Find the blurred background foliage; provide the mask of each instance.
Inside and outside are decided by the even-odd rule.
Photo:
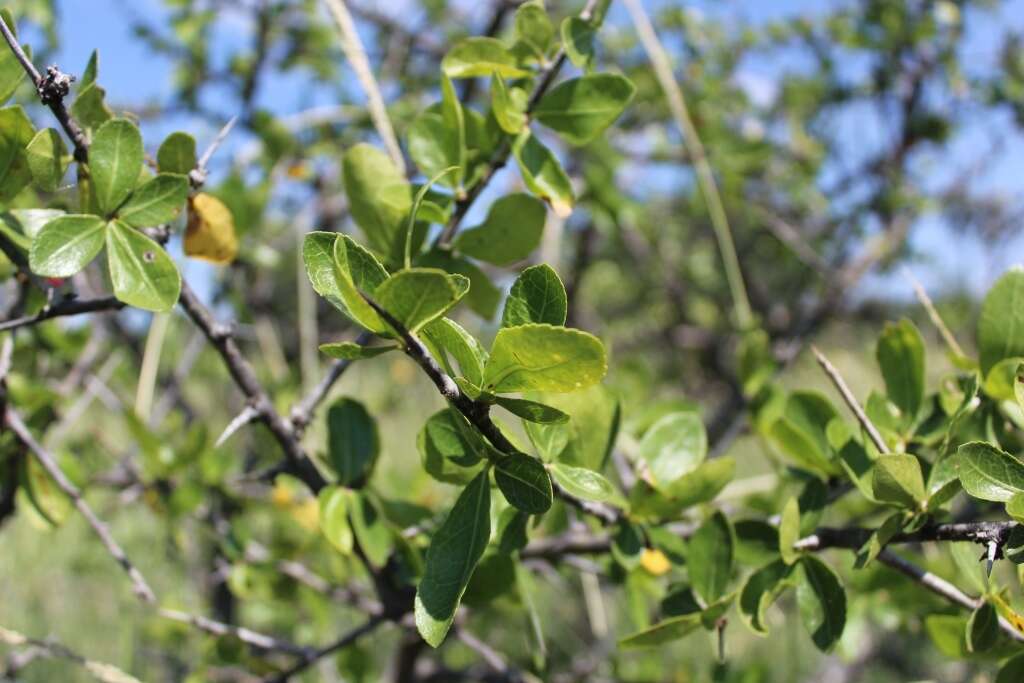
[[[829,353],[860,397],[882,384],[872,358],[880,322],[906,315],[919,320],[929,345],[929,388],[952,369],[899,269],[908,265],[927,287],[960,342],[971,346],[977,296],[1019,255],[1024,163],[1024,4],[999,0],[816,2],[645,2],[671,57],[722,192],[753,307],[788,388],[826,385],[801,348],[810,339]],[[186,129],[205,144],[231,115],[240,122],[213,163],[209,189],[232,209],[241,240],[240,259],[224,269],[189,261],[182,270],[223,317],[237,318],[245,347],[281,411],[317,381],[325,365],[315,344],[353,338],[351,326],[309,291],[297,249],[305,231],[351,229],[340,176],[340,151],[364,140],[378,143],[359,88],[321,6],[313,0],[16,0],[8,3],[37,59],[80,74],[91,49],[99,47],[102,83],[110,108],[138,120],[149,141]],[[286,482],[246,500],[245,475],[277,460],[277,446],[258,429],[244,430],[218,449],[212,441],[243,404],[213,351],[179,314],[168,315],[163,339],[155,343],[147,315],[128,311],[80,322],[39,324],[19,339],[11,388],[21,404],[76,417],[48,441],[74,479],[96,493],[97,507],[166,601],[306,642],[319,642],[359,619],[344,597],[331,601],[274,565],[297,557],[339,584],[355,569],[320,536],[305,493]],[[598,64],[628,76],[639,89],[629,110],[598,141],[578,149],[550,140],[571,175],[580,202],[567,221],[549,216],[538,261],[550,263],[567,283],[571,323],[599,335],[611,352],[609,387],[623,404],[622,449],[667,406],[691,406],[704,416],[713,452],[729,452],[739,463],[737,481],[721,497],[755,513],[776,511],[780,493],[762,477],[779,465],[746,427],[745,394],[727,288],[705,204],[666,102],[624,9],[614,4],[599,41]],[[0,531],[0,625],[47,635],[152,680],[214,680],[246,661],[246,651],[226,638],[216,643],[143,614],[73,513],[58,529],[29,513],[3,519]],[[796,620],[771,612],[772,634],[762,641],[738,627],[728,629],[729,668],[716,674],[731,681],[992,680],[984,661],[948,661],[918,615],[948,608],[883,567],[845,576],[851,600],[847,633],[835,655],[815,652]],[[610,638],[644,625],[639,595],[657,596],[656,578],[608,563],[537,571],[536,596],[552,668],[569,680],[688,681],[710,678],[716,645],[700,636],[656,652],[604,657]],[[402,140],[418,112],[438,98],[438,61],[458,37],[508,33],[516,2],[435,0],[377,3],[349,2]],[[360,398],[379,421],[383,449],[374,486],[384,501],[402,497],[408,524],[426,523],[453,491],[422,474],[414,434],[443,403],[407,358],[390,356],[348,372],[334,393]],[[410,649],[384,631],[342,655],[353,680],[379,680],[400,666],[381,654]],[[497,611],[473,613],[488,641],[520,652],[527,630],[512,596],[498,596]],[[149,344],[160,344],[155,397],[139,414],[140,367]],[[87,680],[61,663],[39,662],[23,670],[21,681]],[[519,185],[518,174],[501,171],[469,218],[480,221],[490,200]],[[486,110],[486,82],[460,81],[462,102]],[[462,644],[451,643],[442,660],[453,671],[473,660]],[[460,322],[487,337],[496,328],[494,318],[463,313]],[[309,426],[305,442],[322,451],[326,430],[322,417]],[[924,559],[939,569],[953,566],[947,550],[929,548]],[[547,0],[549,12],[558,19],[578,11],[577,3]],[[595,590],[592,571],[605,586],[633,582],[630,592]],[[498,291],[511,284],[507,271],[488,272]],[[856,519],[856,501],[841,512]],[[270,551],[254,556],[252,540]]]

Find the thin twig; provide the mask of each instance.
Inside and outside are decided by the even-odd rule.
[[[337,360],[331,366],[327,373],[311,391],[292,407],[290,414],[290,420],[297,433],[301,433],[304,428],[309,424],[316,409],[327,396],[333,386],[353,362],[349,360]],[[361,346],[367,345],[375,337],[372,333],[364,331],[353,341]]]
[[[913,275],[909,268],[904,267],[902,271],[904,276],[912,286],[919,301],[926,311],[950,350],[958,357],[964,358],[966,355],[953,334],[941,317],[933,302],[921,284]]]
[[[954,585],[947,581],[923,569],[888,550],[882,550],[877,557],[879,561],[910,578],[929,590],[951,602],[972,611],[981,606],[985,601],[970,597]],[[1024,635],[1020,632],[1004,618],[999,616],[999,627],[1015,641],[1024,642]]]
[[[204,632],[220,637],[230,635],[245,643],[266,651],[282,652],[304,658],[312,654],[312,648],[304,647],[282,639],[257,632],[247,628],[231,625],[201,616],[170,609],[159,609],[159,615],[164,618],[186,624]]]
[[[666,96],[668,104],[695,168],[699,187],[706,203],[721,255],[735,310],[736,322],[741,329],[748,329],[753,323],[753,317],[726,212],[707,156],[696,129],[690,117],[682,91],[675,79],[668,56],[657,35],[640,0],[625,0],[625,5],[637,30],[638,36],[653,66],[655,76]]]
[[[5,412],[5,421],[7,425],[38,461],[65,495],[69,497],[78,511],[86,520],[100,539],[107,551],[127,573],[132,583],[136,596],[144,602],[152,604],[156,602],[155,596],[142,574],[129,559],[123,550],[113,537],[107,527],[95,514],[82,497],[78,488],[66,477],[53,456],[38,443],[13,407],[7,404]]]
[[[841,376],[835,368],[816,346],[811,345],[811,349],[819,364],[838,391],[847,405],[863,428],[880,454],[889,453],[889,448],[879,432],[868,417]]]
[[[510,667],[501,654],[463,627],[459,627],[456,631],[456,636],[461,642],[480,656],[491,669],[505,680],[512,681],[521,681],[522,677],[516,670]]]
[[[45,309],[34,315],[20,317],[0,322],[0,332],[36,324],[54,318],[104,311],[115,311],[124,308],[125,304],[112,296],[80,300],[76,299],[67,299],[55,305]]]
[[[0,642],[13,647],[32,647],[46,657],[71,661],[86,669],[92,676],[103,683],[141,683],[139,680],[120,669],[109,664],[89,659],[81,655],[62,644],[51,639],[39,639],[26,636],[16,631],[0,627]],[[2,672],[0,678],[3,678]]]
[[[228,424],[215,442],[214,448],[218,448],[224,444],[231,436],[244,426],[260,417],[259,411],[253,405],[246,405],[240,413],[234,418]]]
[[[368,107],[372,121],[396,167],[404,173],[406,169],[405,160],[391,124],[384,101],[353,19],[343,0],[324,0],[338,27],[341,37],[342,48],[366,95]]]
[[[764,208],[757,207],[764,219],[764,225],[777,239],[792,251],[794,255],[806,265],[824,277],[831,276],[832,270],[824,258],[807,243],[797,229],[778,215]]]
[[[323,658],[352,644],[365,635],[373,631],[386,620],[384,616],[373,616],[360,626],[347,633],[334,642],[316,650],[307,651],[297,663],[288,670],[266,678],[267,683],[285,683],[293,676],[302,672]]]
[[[197,189],[204,185],[207,179],[208,169],[208,165],[213,156],[227,137],[237,121],[238,117],[234,116],[228,120],[205,150],[198,160],[196,166],[189,174],[189,179],[194,188]]]

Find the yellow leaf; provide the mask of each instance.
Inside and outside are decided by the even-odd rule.
[[[186,255],[206,260],[218,264],[229,264],[236,258],[238,246],[233,217],[227,206],[214,196],[202,192],[189,200],[189,219],[184,241],[184,250]]]
[[[641,566],[649,573],[655,576],[659,576],[663,575],[669,571],[671,567],[669,560],[661,550],[646,548],[642,552],[640,560]]]
[[[290,514],[297,523],[307,531],[317,531],[319,528],[319,507],[317,499],[309,498],[292,506]]]
[[[1019,632],[1024,634],[1024,618],[1015,611],[1009,604],[1002,595],[993,595],[989,597],[1001,616],[1005,619]]]
[[[292,490],[284,482],[276,481],[271,492],[271,501],[274,506],[280,508],[287,508],[293,503],[294,499]]]

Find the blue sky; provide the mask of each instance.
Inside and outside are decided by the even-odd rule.
[[[171,94],[170,65],[147,51],[131,34],[123,12],[128,11],[159,23],[163,11],[158,0],[58,0],[61,43],[56,60],[65,70],[80,73],[93,47],[101,46],[101,79],[114,106],[163,101]],[[960,235],[950,226],[925,216],[914,234],[913,246],[925,257],[912,268],[932,292],[962,288],[981,294],[1003,270],[1022,259],[1024,239],[1019,233],[1005,244],[987,244],[977,238]],[[923,154],[917,163],[921,176],[938,185],[973,159],[974,152],[986,145],[996,146],[992,162],[973,176],[971,187],[981,192],[1020,196],[1024,171],[1024,138],[1005,114],[979,116],[945,149]],[[798,14],[813,15],[841,0],[694,0],[685,4],[693,11],[731,19],[738,23],[759,23]],[[999,13],[971,15],[968,24],[971,28],[963,55],[969,70],[992,68],[1002,33],[1008,29],[1024,32],[1024,0],[1006,2]],[[324,89],[306,89],[300,77],[278,78],[263,88],[258,104],[283,115],[328,102],[322,98]],[[784,70],[801,68],[799,61],[782,57],[744,65],[739,82],[755,97],[772,97],[778,75]],[[876,114],[854,112],[836,124],[849,129],[851,159],[884,137],[884,129]],[[909,297],[911,293],[901,278],[890,275],[868,277],[859,288],[861,296]],[[228,12],[222,16],[222,28],[214,42],[223,50],[248,40],[249,28],[242,15]],[[216,133],[212,125],[194,121],[172,121],[170,125],[187,127],[202,143]],[[465,0],[466,11],[480,24],[489,12],[488,3]],[[608,20],[615,25],[629,25],[624,9],[614,3]],[[167,123],[143,128],[148,140],[157,140],[169,131]],[[403,2],[377,6],[383,10],[404,17]],[[665,0],[650,0],[649,9],[653,12],[666,4]],[[236,134],[233,145],[245,142]],[[321,95],[312,97],[303,94],[311,91]],[[846,68],[858,69],[854,62]]]

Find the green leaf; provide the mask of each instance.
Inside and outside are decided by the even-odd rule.
[[[140,174],[144,158],[143,142],[141,134],[135,125],[126,119],[113,119],[101,125],[94,135],[89,154],[89,166],[96,199],[100,209],[108,215],[116,211],[133,191]]]
[[[800,536],[800,512],[798,500],[794,497],[790,497],[784,505],[779,526],[779,551],[783,561],[788,565],[793,565],[800,557],[800,552],[794,547]]]
[[[502,317],[502,327],[514,327],[531,323],[543,323],[560,326],[565,324],[567,313],[567,295],[563,284],[555,271],[546,264],[538,264],[522,271],[512,286],[506,301]]]
[[[115,296],[122,302],[135,307],[158,312],[170,310],[178,300],[181,287],[181,277],[174,262],[163,248],[145,235],[118,220],[108,223],[106,231],[106,243],[109,271]]]
[[[481,438],[467,422],[463,416],[453,409],[445,409],[431,416],[419,433],[417,442],[424,468],[435,479],[448,483],[465,484],[475,476],[484,462],[487,454],[487,449]]]
[[[1010,531],[1009,537],[1003,547],[1004,556],[1016,565],[1024,564],[1024,526],[1019,525],[1015,525]]]
[[[665,490],[680,478],[696,469],[705,459],[707,452],[707,435],[699,414],[692,412],[681,412],[667,415],[658,420],[644,435],[638,447],[638,457],[647,463],[655,486]]]
[[[171,222],[180,212],[188,196],[189,190],[189,182],[185,176],[171,173],[160,173],[144,183],[133,192],[128,200],[117,212],[119,219],[136,228],[152,227]]]
[[[506,393],[526,391],[568,392],[584,388],[602,381],[607,369],[604,347],[597,338],[585,332],[542,324],[529,324],[498,330],[484,373],[484,389],[492,393]]]
[[[888,397],[901,411],[905,419],[905,425],[909,427],[920,410],[924,395],[925,363],[923,340],[916,326],[910,320],[904,319],[897,323],[887,323],[876,344],[876,357],[884,379]]]
[[[328,460],[337,476],[337,482],[341,485],[350,488],[357,488],[363,485],[370,475],[379,453],[379,437],[376,422],[361,403],[351,398],[342,398],[332,403],[327,413],[327,450]]]
[[[714,499],[734,477],[735,469],[735,460],[731,455],[704,462],[671,484],[665,491],[675,504],[680,506],[684,509],[697,504],[707,502]]]
[[[98,75],[99,62],[98,51],[94,49],[91,54],[78,85],[81,90],[91,86],[96,82]]]
[[[619,646],[625,649],[645,647],[655,647],[678,640],[698,630],[702,625],[702,614],[698,612],[667,619],[659,622],[643,630],[625,637],[619,641]]]
[[[519,42],[528,46],[539,59],[543,60],[554,38],[554,29],[541,0],[533,0],[522,4],[516,12],[514,19],[514,35]]]
[[[528,433],[532,433],[535,428],[542,431],[557,430],[564,432],[564,436],[557,436],[554,441],[563,441],[563,448],[556,452],[551,452],[550,457],[564,463],[603,472],[608,461],[618,433],[621,414],[619,400],[613,392],[600,383],[582,391],[570,393],[531,393],[528,398],[557,408],[570,415],[570,421],[562,425],[545,425],[525,424]],[[559,445],[553,442],[548,445],[553,447]],[[547,458],[548,453],[542,450]]]
[[[782,417],[773,423],[769,432],[775,444],[779,446],[784,453],[798,463],[814,472],[826,474],[839,474],[841,470],[831,456],[831,449],[826,435],[827,424],[839,416],[827,398],[816,392],[806,391],[795,391],[788,396]]]
[[[346,236],[327,232],[313,232],[305,236],[303,246],[303,258],[307,273],[314,290],[338,308],[359,325],[374,332],[385,332],[387,327],[370,305],[365,300],[359,290],[372,291],[388,277],[386,271],[368,252]]]
[[[850,480],[857,488],[864,497],[871,501],[875,501],[872,485],[874,460],[854,436],[850,427],[842,420],[837,418],[830,421],[826,428],[826,434],[829,444],[838,457],[838,461]]]
[[[512,507],[507,507],[501,514],[498,521],[498,528],[496,533],[498,552],[509,555],[516,553],[523,549],[528,544],[528,536],[527,532],[530,516]]]
[[[1019,375],[1018,370],[1021,366],[1024,358],[1018,357],[1011,357],[999,361],[991,367],[984,379],[983,390],[988,396],[997,401],[1012,401],[1016,400],[1015,386],[1018,382]]]
[[[1024,465],[1018,459],[986,442],[975,441],[961,445],[957,450],[958,458],[957,466],[961,483],[968,494],[978,499],[1000,502],[1006,502],[1016,494],[1024,492]]]
[[[439,269],[425,268],[414,268],[400,271],[391,276],[378,287],[373,294],[378,304],[387,311],[410,332],[415,332],[431,321],[441,316],[459,301],[464,291],[454,277]]]
[[[481,386],[483,379],[483,369],[486,355],[486,351],[482,348],[476,338],[455,322],[447,318],[438,318],[423,327],[423,336],[445,353],[451,355],[458,364],[459,370],[463,377],[476,387]]]
[[[541,460],[520,453],[509,455],[497,461],[495,468],[495,481],[508,502],[517,509],[529,514],[544,514],[551,506],[553,497],[551,480]]]
[[[442,105],[436,104],[422,111],[411,124],[408,131],[408,147],[410,156],[423,176],[432,177],[446,168],[459,165],[460,154],[459,131],[446,122]],[[457,182],[453,174],[452,181]]]
[[[639,567],[645,550],[645,543],[641,528],[627,518],[622,518],[616,524],[611,540],[611,556],[627,572],[631,572]]]
[[[426,267],[436,267],[453,274],[460,274],[470,279],[471,286],[470,290],[465,296],[465,302],[472,310],[485,319],[489,320],[493,317],[503,293],[491,281],[488,275],[466,258],[453,256],[449,250],[436,249],[427,253],[418,261],[418,265]]]
[[[523,70],[518,67],[514,56],[498,39],[487,37],[470,37],[458,42],[444,57],[441,64],[442,70],[448,77],[454,79],[478,77],[490,77],[494,72],[505,78],[517,78],[528,76],[529,72]]]
[[[548,466],[550,473],[558,484],[575,497],[585,500],[602,503],[610,503],[624,508],[628,506],[622,496],[610,482],[597,472],[579,467],[575,467],[561,463],[553,463]]]
[[[22,108],[18,105],[0,109],[0,201],[8,202],[31,182],[32,176],[28,161],[26,148],[35,135],[34,127]]]
[[[857,552],[857,558],[854,566],[858,569],[865,567],[872,563],[894,536],[902,531],[905,512],[896,512],[886,518],[880,526],[872,532],[869,538]]]
[[[926,497],[922,472],[920,463],[915,456],[906,453],[880,456],[875,462],[872,480],[872,489],[874,496],[878,501],[894,504],[913,509],[918,507]]]
[[[567,174],[554,154],[526,129],[514,141],[512,151],[518,165],[524,183],[531,192],[548,203],[558,217],[567,218],[571,213],[575,201],[571,183]]]
[[[1002,359],[1014,357],[1024,357],[1024,267],[1016,266],[1007,271],[988,292],[983,302],[978,325],[978,342],[982,377],[987,376],[989,370]]]
[[[616,74],[593,74],[565,81],[551,90],[539,101],[532,114],[537,121],[559,133],[568,142],[575,145],[585,145],[593,140],[620,116],[634,96],[636,88],[627,78]]]
[[[453,181],[449,186],[462,188],[467,168],[467,138],[465,116],[463,108],[450,78],[442,72],[441,81],[441,116],[447,130],[454,131],[454,139],[455,147],[452,155],[452,162],[449,166],[455,166],[455,172],[452,176]],[[440,171],[435,171],[429,176],[436,176]]]
[[[394,536],[380,508],[373,498],[365,491],[355,492],[349,491],[349,520],[355,537],[370,563],[375,569],[380,569],[386,565],[394,545]]]
[[[105,123],[113,119],[113,113],[105,101],[106,91],[97,84],[86,85],[81,86],[71,108],[71,115],[87,130],[95,130],[99,128]]]
[[[321,490],[318,496],[320,530],[327,540],[340,552],[345,555],[351,554],[353,549],[353,534],[348,517],[349,492],[339,486],[328,486]]]
[[[470,228],[459,234],[454,246],[464,254],[495,265],[506,266],[527,258],[539,244],[544,227],[546,211],[542,202],[527,194],[515,193],[500,198],[491,205],[485,220],[481,225]]]
[[[757,570],[748,577],[739,593],[738,606],[741,617],[746,625],[756,634],[762,636],[767,635],[768,631],[765,616],[766,611],[785,590],[793,583],[791,579],[795,568],[780,560],[775,560]]]
[[[846,595],[840,580],[833,570],[816,557],[807,555],[801,558],[798,575],[797,600],[800,614],[804,625],[818,649],[824,652],[831,650],[841,637],[845,627],[846,617]]]
[[[564,19],[560,26],[560,32],[564,50],[574,66],[582,69],[589,70],[593,62],[595,51],[595,41],[597,26],[576,16]]]
[[[971,652],[982,652],[992,648],[996,643],[999,637],[999,626],[998,615],[995,609],[990,603],[986,602],[973,611],[967,623],[966,632],[966,639],[967,649]]]
[[[34,511],[38,513],[46,524],[56,527],[60,526],[74,510],[74,503],[57,485],[44,468],[35,457],[24,458],[19,474],[18,492],[23,493]],[[19,505],[24,501],[18,500]]]
[[[934,614],[926,617],[924,621],[925,629],[936,648],[943,656],[951,658],[962,659],[968,657],[969,653],[966,646],[965,637],[967,618],[959,615],[941,614]]]
[[[400,348],[396,345],[376,346],[367,346],[351,342],[339,342],[337,343],[327,343],[319,346],[319,351],[330,357],[341,360],[360,360],[375,357]]]
[[[36,274],[48,277],[69,277],[80,271],[91,262],[103,247],[106,229],[106,223],[100,217],[88,215],[64,215],[56,218],[45,224],[33,240],[29,254],[30,269]]]
[[[687,564],[693,589],[708,604],[713,603],[723,596],[730,580],[734,561],[735,534],[731,524],[722,512],[716,510],[698,529],[689,540],[687,544]]]
[[[26,155],[28,166],[33,180],[40,189],[49,192],[56,191],[67,169],[67,147],[57,131],[51,127],[39,131],[26,147]]]
[[[12,50],[5,45],[0,55],[0,104],[5,103],[14,93],[27,74]],[[5,10],[3,19],[15,37],[17,37],[16,23]],[[31,59],[31,48],[26,44],[23,48],[27,56]]]
[[[479,473],[463,491],[443,524],[433,537],[427,554],[425,570],[417,590],[415,601],[415,620],[418,631],[427,643],[436,648],[442,643],[452,623],[459,603],[476,565],[482,556],[490,537],[490,490],[487,471]]]
[[[411,266],[411,260],[414,249],[413,244],[418,214],[426,196],[431,190],[432,186],[445,176],[449,175],[454,171],[458,170],[459,166],[450,166],[439,171],[422,184],[414,195],[413,202],[406,223],[404,249],[404,267],[408,270]]]
[[[159,173],[172,173],[186,176],[197,166],[196,141],[191,135],[183,132],[174,132],[164,140],[157,152],[157,161]]]
[[[412,188],[402,172],[386,153],[368,144],[359,144],[348,150],[343,156],[343,183],[353,219],[363,232],[370,246],[391,261],[397,262],[401,260],[404,252],[406,220],[412,207]]]
[[[1024,521],[1024,493],[1016,493],[1006,503],[1005,507],[1007,515],[1018,521]]]
[[[569,421],[569,415],[553,407],[534,401],[504,397],[496,397],[496,403],[519,417],[530,422],[544,424],[560,424]]]
[[[56,218],[65,215],[65,211],[58,209],[13,209],[0,214],[0,222],[4,226],[0,229],[7,229],[9,237],[17,232],[21,237],[17,238],[12,238],[27,250],[31,244],[31,240],[35,239],[44,226]]]
[[[509,89],[500,75],[493,73],[491,83],[491,110],[495,120],[503,131],[516,136],[526,128],[528,119],[526,112],[528,101],[528,95],[520,88],[514,87]]]
[[[997,674],[995,679],[995,683],[1019,683],[1019,681],[1024,680],[1024,653],[1013,657],[1004,663]]]

